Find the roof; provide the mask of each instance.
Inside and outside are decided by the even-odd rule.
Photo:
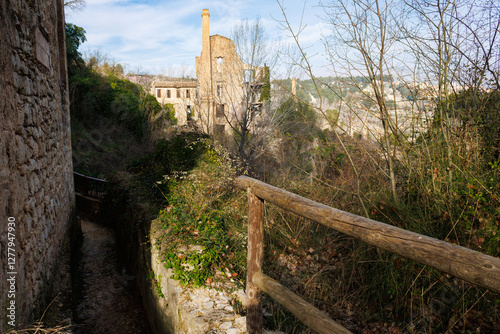
[[[153,82],[152,85],[155,88],[197,88],[198,84],[198,81],[159,81],[157,82]]]

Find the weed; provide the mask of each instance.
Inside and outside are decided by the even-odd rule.
[[[188,173],[183,172],[166,175],[160,183],[169,185],[168,206],[158,214],[164,230],[161,240],[164,249],[163,258],[166,267],[173,270],[172,278],[178,280],[183,284],[191,284],[195,286],[202,286],[209,285],[215,281],[218,273],[236,282],[245,275],[245,253],[246,240],[242,231],[244,223],[237,202],[239,196],[235,196],[235,191],[232,186],[235,175],[235,171],[230,160],[223,154],[219,154],[216,148],[209,148],[198,162],[198,166]]]

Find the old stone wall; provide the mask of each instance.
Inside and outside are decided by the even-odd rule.
[[[188,121],[197,119],[198,111],[198,101],[197,94],[198,96],[197,88],[198,84],[197,81],[157,81],[152,83],[151,94],[155,96],[158,102],[163,105],[168,104],[172,104],[175,110],[175,116],[177,119],[177,125],[184,125],[188,124]]]
[[[0,6],[0,207],[0,332],[6,332],[14,325],[20,329],[40,315],[50,294],[52,278],[57,274],[58,260],[62,258],[62,247],[71,225],[74,205],[74,195],[71,156],[69,108],[65,51],[64,9],[62,0],[1,0]]]
[[[236,127],[242,118],[241,114],[247,112],[253,103],[259,100],[261,84],[259,89],[251,89],[251,86],[257,87],[263,76],[263,67],[246,64],[238,55],[235,44],[231,39],[218,35],[209,35],[209,12],[207,8],[202,10],[202,50],[200,56],[196,58],[196,75],[199,83],[200,107],[200,121],[207,125],[208,133],[215,134],[225,132],[230,135],[232,127]],[[229,122],[233,126],[226,126]]]

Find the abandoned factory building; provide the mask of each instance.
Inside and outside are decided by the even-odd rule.
[[[161,104],[173,104],[179,125],[194,124],[206,133],[221,133],[230,131],[230,125],[234,125],[239,114],[246,110],[250,109],[258,111],[262,106],[259,100],[264,68],[245,64],[238,56],[234,42],[227,37],[209,34],[209,9],[202,9],[202,50],[200,56],[196,58],[196,72],[197,80],[161,81],[153,82],[151,92]]]

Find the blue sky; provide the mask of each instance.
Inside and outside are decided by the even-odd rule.
[[[276,0],[216,0],[212,1],[200,0],[86,0],[86,7],[81,11],[67,11],[66,21],[82,27],[86,30],[87,41],[80,48],[81,52],[88,53],[98,49],[109,57],[125,65],[128,71],[142,70],[151,74],[162,74],[175,76],[188,75],[195,76],[195,57],[201,53],[201,13],[203,8],[208,8],[210,12],[210,33],[231,37],[231,30],[240,19],[253,20],[260,17],[267,33],[273,40],[280,39],[286,43],[291,41],[288,33],[280,29],[277,20],[284,18]],[[281,0],[287,15],[296,30],[301,22],[307,26],[301,34],[301,42],[308,47],[308,54],[321,53],[323,49],[320,35],[325,28],[319,17],[322,11],[318,6],[318,0]],[[321,72],[320,65],[321,61],[319,56],[314,59],[317,71]]]

